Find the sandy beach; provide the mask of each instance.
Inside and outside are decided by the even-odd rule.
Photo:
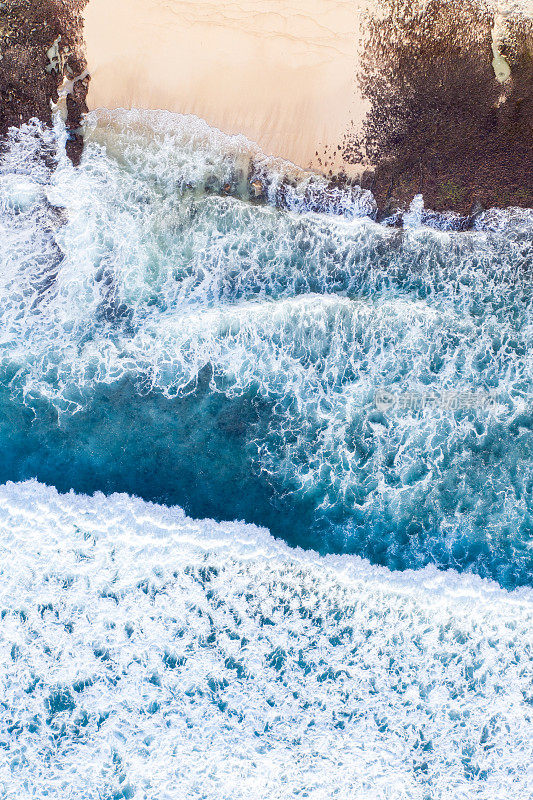
[[[371,190],[384,214],[409,204],[420,193],[435,210],[456,209],[467,215],[480,205],[533,205],[533,167],[533,19],[526,4],[486,3],[475,0],[434,0],[430,3],[403,0],[170,0],[88,0],[84,11],[86,54],[90,76],[88,108],[162,109],[197,116],[228,134],[244,134],[265,152],[329,176],[348,174]]]
[[[358,87],[356,77],[361,35],[361,22],[368,0],[226,0],[223,4],[214,0],[112,0],[90,0],[85,11],[85,36],[91,79],[88,100],[89,108],[130,107],[160,109],[195,114],[228,134],[243,134],[259,144],[266,153],[278,155],[303,166],[327,172],[341,167],[338,146],[347,132],[360,125],[368,107]]]

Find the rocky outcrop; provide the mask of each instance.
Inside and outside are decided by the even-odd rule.
[[[414,195],[421,193],[427,206],[437,210],[452,210],[467,214],[478,207],[533,206],[533,19],[520,15],[495,13],[482,3],[469,0],[429,0],[423,3],[411,0],[380,0],[380,12],[369,15],[360,81],[363,93],[372,105],[361,136],[348,135],[342,144],[344,161],[351,164],[369,162],[375,167],[364,176],[363,186],[371,189],[385,214],[408,204]]]
[[[18,126],[35,116],[49,125],[52,120],[51,103],[58,100],[60,87],[64,85],[70,90],[66,97],[66,121],[68,132],[67,152],[75,163],[79,160],[83,144],[79,129],[82,115],[86,109],[85,101],[88,80],[85,76],[86,65],[83,50],[81,11],[87,0],[9,0],[0,4],[0,136],[4,135],[11,126]]]

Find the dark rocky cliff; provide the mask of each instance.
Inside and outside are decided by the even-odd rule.
[[[81,11],[87,0],[10,0],[0,3],[0,136],[4,135],[10,126],[18,126],[35,116],[49,125],[52,120],[51,103],[58,100],[58,90],[65,78],[71,80],[83,74],[86,68],[83,52],[82,26]],[[86,109],[87,78],[75,81],[71,92],[67,98],[67,125],[69,132],[67,147],[70,156],[76,162],[80,157],[83,143],[78,130],[82,114]]]
[[[422,193],[427,206],[436,210],[453,210],[467,214],[477,206],[489,207],[510,206],[533,207],[533,19],[517,15],[495,15],[480,3],[469,0],[429,0],[422,6],[412,0],[379,0],[383,14],[369,17],[361,86],[372,107],[361,138],[347,136],[343,144],[345,160],[355,164],[364,152],[377,168],[365,177],[365,186],[372,189],[380,208],[385,210],[404,205],[417,193]]]

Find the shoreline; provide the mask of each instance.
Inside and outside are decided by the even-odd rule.
[[[531,17],[507,12],[501,2],[493,6],[473,0],[429,0],[341,0],[333,5],[325,0],[195,0],[116,0],[110,13],[105,0],[89,0],[84,12],[87,56],[92,76],[88,97],[88,107],[158,109],[196,115],[228,134],[243,134],[269,155],[282,158],[340,183],[355,179],[373,193],[383,216],[408,207],[415,196],[422,193],[426,206],[437,211],[454,211],[466,216],[486,207],[533,207],[533,5]]]
[[[337,146],[347,129],[361,128],[369,107],[357,85],[363,19],[374,0],[281,0],[194,0],[114,0],[111,9],[107,0],[90,0],[84,12],[87,58],[92,74],[88,98],[89,109],[120,107],[194,114],[229,135],[245,135],[266,153],[292,162],[300,167],[332,175],[344,169],[352,176],[361,172],[360,166],[344,164]]]
[[[245,135],[264,152],[325,176],[335,186],[357,183],[373,192],[382,218],[407,209],[415,196],[422,193],[427,209],[456,212],[466,218],[484,208],[533,207],[533,14],[501,13],[501,2],[493,9],[474,0],[458,0],[452,6],[444,0],[431,0],[422,7],[408,0],[339,0],[334,9],[323,0],[241,0],[197,0],[116,0],[110,11],[105,0],[14,0],[0,9],[0,136],[34,116],[51,125],[50,101],[57,102],[60,92],[66,101],[67,151],[76,165],[83,150],[81,123],[87,109],[122,107],[192,113],[229,135]]]

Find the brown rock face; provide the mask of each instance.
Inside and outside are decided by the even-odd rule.
[[[65,77],[72,79],[84,72],[86,66],[83,54],[81,11],[87,0],[9,0],[0,4],[0,136],[4,135],[10,126],[18,126],[35,116],[47,124],[51,123],[51,101],[56,102],[58,98],[58,89]],[[78,130],[82,114],[86,109],[87,79],[75,82],[72,94],[67,99],[69,140],[66,148],[75,163],[81,154],[82,140]]]
[[[497,47],[511,78],[503,82],[497,80],[493,63],[495,18],[470,0],[431,0],[423,4],[409,0],[381,0],[382,14],[369,17],[361,83],[364,94],[373,104],[361,137],[348,136],[343,144],[343,157],[349,163],[357,163],[365,154],[377,168],[365,176],[365,186],[372,189],[380,208],[387,211],[406,204],[417,193],[422,193],[427,206],[437,210],[453,210],[468,214],[478,203],[485,207],[514,206],[533,207],[533,19],[507,18],[498,35]]]

